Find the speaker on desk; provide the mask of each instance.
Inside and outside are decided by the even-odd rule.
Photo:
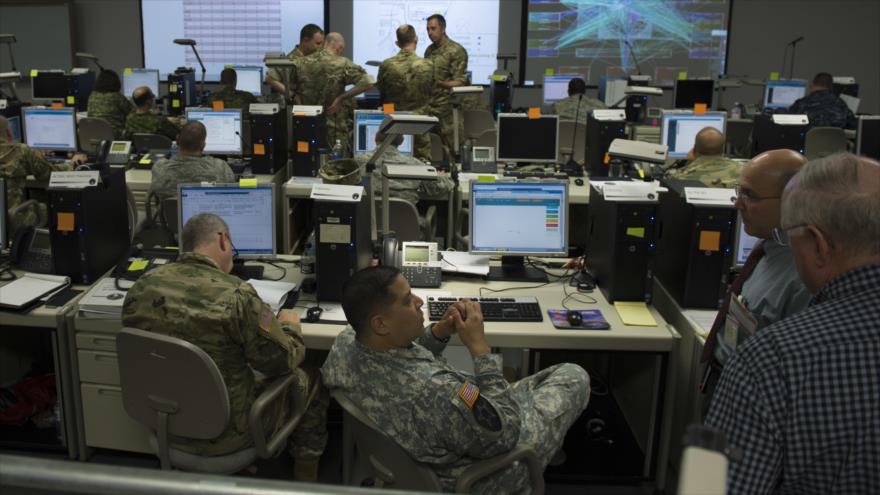
[[[610,168],[605,162],[605,156],[613,140],[619,138],[625,139],[626,119],[624,111],[620,110],[602,110],[588,112],[586,135],[586,146],[585,155],[587,172],[590,177],[608,177]]]

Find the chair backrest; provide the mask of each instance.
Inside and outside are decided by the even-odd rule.
[[[476,140],[474,144],[475,146],[488,147],[496,147],[497,141],[497,133],[495,129],[491,129],[483,132]],[[497,149],[496,151],[496,157],[497,155]]]
[[[137,153],[143,153],[148,152],[151,150],[172,150],[172,140],[163,135],[144,133],[136,133],[132,135],[132,141],[134,148]]]
[[[156,431],[161,413],[168,413],[168,434],[197,439],[216,439],[225,429],[230,419],[230,408],[226,386],[218,368],[211,358],[200,348],[184,340],[164,335],[126,327],[118,333],[116,343],[124,408],[131,417]]]
[[[103,141],[114,141],[114,131],[112,125],[105,120],[100,118],[87,117],[79,120],[77,124],[77,135],[80,150],[89,153],[95,153],[98,145]]]
[[[495,121],[491,112],[481,109],[463,110],[463,125],[465,138],[470,139],[476,139],[485,131],[495,129]]]
[[[417,462],[390,437],[384,433],[381,429],[341,392],[337,390],[330,393],[344,410],[350,419],[351,430],[358,450],[368,462],[373,474],[379,479],[384,487],[403,490],[442,491],[438,477],[431,468]]]
[[[567,120],[559,120],[559,131],[557,147],[558,153],[561,161],[564,154],[565,156],[573,155],[573,159],[579,163],[583,162],[585,153],[585,142],[586,128],[585,124]]]
[[[172,234],[177,235],[179,228],[178,201],[178,197],[169,197],[161,201],[161,214],[165,225]]]
[[[728,120],[726,124],[725,133],[725,139],[726,155],[736,158],[749,158],[751,147],[751,137],[753,126],[753,120],[738,119],[736,120]]]
[[[836,127],[814,127],[807,132],[805,137],[804,148],[806,158],[810,160],[823,157],[838,152],[847,151],[847,138],[844,130]]]
[[[419,213],[415,206],[409,201],[399,198],[391,198],[389,201],[389,225],[391,230],[395,231],[398,241],[403,242],[418,241],[422,240],[422,236],[419,219]],[[381,225],[382,213],[382,201],[376,200],[376,211],[377,225]]]

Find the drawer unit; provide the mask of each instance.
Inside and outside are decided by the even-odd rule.
[[[150,432],[147,428],[128,416],[123,407],[121,388],[116,386],[82,383],[81,388],[83,403],[83,414],[86,445],[90,447],[104,448],[144,453],[154,453],[149,443]]]

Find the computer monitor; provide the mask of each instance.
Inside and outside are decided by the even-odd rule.
[[[856,154],[872,158],[876,160],[880,160],[880,115],[872,115],[870,116],[864,115],[859,117],[857,132],[857,137]]]
[[[497,120],[497,131],[496,159],[500,162],[548,163],[558,163],[558,148],[559,118],[555,115],[543,115],[537,118],[530,118],[527,114],[509,113],[499,113]]]
[[[712,106],[714,85],[713,79],[684,79],[675,81],[674,92],[674,108],[685,109],[692,109],[696,103],[703,103],[710,107]]]
[[[760,239],[752,236],[746,233],[744,224],[742,221],[741,216],[738,216],[737,222],[738,230],[735,243],[735,247],[734,268],[740,268],[744,265],[754,246]]]
[[[543,272],[525,267],[524,256],[566,256],[568,252],[568,182],[502,182],[488,183],[470,182],[470,240],[469,251],[474,254],[502,255],[502,266],[490,269],[489,279],[502,280],[547,280]]]
[[[365,153],[376,148],[375,136],[379,129],[380,125],[386,116],[381,110],[355,110],[354,115],[354,154],[356,155]],[[408,156],[412,156],[413,152],[413,135],[404,135],[404,141],[398,148],[401,154]]]
[[[197,121],[202,123],[206,128],[207,134],[204,154],[234,155],[242,155],[242,111],[238,109],[215,110],[206,108],[198,108],[188,107],[186,111],[186,120],[190,122]]]
[[[560,74],[556,75],[545,75],[543,85],[543,103],[550,104],[568,97],[568,86],[571,79],[583,77],[578,74]]]
[[[256,96],[262,96],[263,68],[258,66],[231,66],[236,71],[237,79],[236,89],[243,91],[249,92]]]
[[[699,115],[689,112],[663,112],[661,124],[661,144],[668,146],[668,158],[685,158],[694,145],[696,134],[706,127],[712,127],[724,134],[726,121],[724,112],[709,112]]]
[[[136,88],[144,86],[149,87],[153,95],[158,97],[160,93],[159,86],[159,69],[127,68],[123,70],[123,93],[126,97],[131,98],[133,93]]]
[[[75,152],[77,148],[77,143],[75,113],[75,108],[70,107],[62,108],[51,108],[23,107],[22,111],[25,142],[30,148],[49,151],[64,151]]]
[[[18,116],[7,117],[8,124],[12,134],[12,138],[13,142],[22,142],[22,137],[21,118]]]
[[[8,212],[6,194],[6,179],[0,176],[0,251],[6,248],[8,237],[7,228],[7,210]]]
[[[50,70],[46,71],[39,71],[31,78],[32,96],[34,100],[53,100],[64,99],[68,94],[68,86],[66,77],[64,72],[59,70]]]
[[[251,259],[270,258],[275,256],[275,212],[274,205],[275,185],[262,183],[255,187],[240,187],[236,184],[183,184],[179,185],[179,227],[181,236],[185,224],[192,216],[202,213],[214,213],[223,219],[228,225],[232,242],[240,259]]]
[[[763,106],[766,109],[778,109],[787,108],[793,104],[796,100],[801,98],[805,95],[806,89],[806,81],[802,80],[779,80],[775,81],[767,81],[765,87]]]

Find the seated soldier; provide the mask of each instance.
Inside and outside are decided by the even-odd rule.
[[[694,146],[688,154],[688,161],[683,167],[669,170],[666,175],[669,179],[698,180],[710,187],[729,188],[735,187],[740,177],[741,165],[734,161],[723,157],[724,137],[718,130],[712,127],[705,127],[697,133]]]
[[[162,159],[153,166],[150,192],[155,194],[160,201],[172,197],[176,197],[179,184],[202,182],[231,182],[235,181],[235,175],[225,160],[201,154],[205,148],[207,132],[202,122],[190,122],[183,127],[178,137],[178,154],[170,159]]]
[[[132,94],[132,98],[136,107],[134,111],[128,114],[125,123],[125,134],[129,139],[136,133],[143,133],[163,135],[174,141],[180,129],[180,128],[171,117],[166,117],[153,113],[156,98],[148,86],[143,86],[135,89]]]
[[[586,96],[586,84],[583,79],[578,77],[570,80],[568,86],[568,97],[553,103],[553,112],[563,120],[575,120],[575,118],[582,124],[586,125],[588,113],[593,110],[606,108],[606,106],[602,101]]]
[[[210,96],[211,101],[223,101],[224,108],[233,109],[242,109],[244,114],[248,111],[251,103],[257,102],[256,98],[251,92],[236,90],[237,80],[237,74],[234,69],[228,67],[221,71],[220,80],[223,89],[215,93]]]

